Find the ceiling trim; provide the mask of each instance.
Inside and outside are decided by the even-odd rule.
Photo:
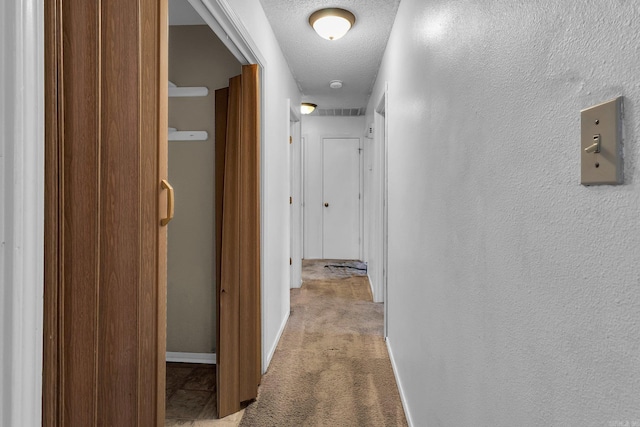
[[[259,64],[263,70],[267,66],[266,61],[262,55],[246,29],[226,0],[187,0],[191,5],[205,21],[222,42],[239,62],[244,65],[251,64]]]

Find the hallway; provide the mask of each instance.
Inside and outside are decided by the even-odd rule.
[[[405,426],[406,422],[383,336],[383,304],[372,303],[372,298],[363,264],[351,262],[322,260],[303,260],[303,284],[301,288],[291,290],[291,314],[268,371],[264,376],[256,402],[247,407],[240,426],[307,426],[324,425],[347,426]]]
[[[241,412],[220,420],[215,419],[215,373],[209,366],[171,363],[167,369],[167,426],[223,426],[268,427],[332,425],[337,426],[407,426],[406,421],[383,336],[383,304],[373,303],[364,263],[353,261],[323,260],[303,260],[303,287],[291,290],[291,314],[269,369],[263,377],[257,400]]]
[[[605,0],[586,2],[471,0],[403,0],[389,13],[354,0],[336,2],[358,20],[342,40],[329,41],[317,36],[308,18],[326,4],[319,0],[292,3],[285,0],[169,0],[190,6],[200,25],[209,25],[238,62],[262,65],[260,184],[261,215],[260,324],[261,372],[265,372],[260,397],[245,417],[244,426],[261,414],[337,423],[339,411],[349,411],[346,423],[359,424],[358,409],[370,416],[402,423],[399,406],[375,394],[397,389],[389,377],[388,349],[408,426],[640,426],[640,221],[640,83],[640,9],[637,1]],[[38,0],[5,0],[0,5],[0,100],[0,301],[0,422],[1,426],[135,425],[138,419],[157,425],[164,419],[167,299],[167,223],[185,194],[168,185],[168,120],[167,1],[45,2]],[[299,290],[301,258],[321,258],[323,223],[302,216],[334,208],[335,203],[312,195],[296,178],[322,174],[321,138],[346,136],[334,123],[352,121],[361,141],[361,259],[367,263],[376,301],[385,299],[385,343],[380,328],[360,324],[366,307],[381,320],[380,307],[370,302],[364,277],[312,280]],[[210,416],[211,384],[191,382],[188,375],[168,384],[174,403],[189,390],[202,397],[198,417]],[[616,164],[616,185],[585,185],[582,173],[603,171],[602,159]],[[382,37],[380,57],[373,62],[371,79],[361,77],[363,49]],[[311,70],[326,73],[315,81],[292,65],[295,59],[308,66],[321,50],[329,58]],[[604,135],[593,127],[616,130],[607,140],[618,148],[593,151]],[[595,119],[585,112],[613,100],[615,108]],[[184,99],[185,104],[213,102],[215,86],[208,83],[209,96]],[[184,142],[185,150],[212,149],[211,142]],[[315,118],[298,114],[300,104],[316,104]],[[306,246],[315,238],[314,253],[299,253],[298,235]],[[179,350],[210,355],[220,346]],[[380,31],[379,15],[392,19],[388,32]],[[167,414],[180,421],[183,414],[174,405]],[[289,55],[281,33],[300,54]],[[359,71],[355,78],[344,75],[347,65]],[[176,81],[181,88],[206,83]],[[187,426],[211,421],[188,419]],[[349,43],[356,51],[351,55],[342,48]]]

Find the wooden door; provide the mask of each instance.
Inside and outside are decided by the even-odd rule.
[[[360,255],[360,153],[359,147],[360,140],[356,138],[324,138],[323,144],[323,259],[359,259]]]
[[[45,108],[46,128],[45,319],[43,424],[47,426],[164,426],[166,251],[166,228],[159,224],[167,209],[167,189],[160,186],[167,173],[167,0],[112,0],[99,2],[82,0],[53,0],[45,2],[46,36]]]
[[[217,345],[217,400],[218,414],[221,418],[240,410],[242,402],[256,398],[261,376],[260,268],[260,148],[259,74],[257,65],[242,66],[242,75],[230,79],[230,87],[216,91],[216,241],[218,271],[216,292],[218,304]]]

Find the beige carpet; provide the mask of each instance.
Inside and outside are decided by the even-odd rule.
[[[305,260],[302,289],[291,290],[291,315],[268,371],[263,378],[257,400],[247,407],[240,425],[247,427],[324,426],[407,426],[383,336],[383,306],[372,302],[369,285],[361,264],[318,260],[310,262]]]

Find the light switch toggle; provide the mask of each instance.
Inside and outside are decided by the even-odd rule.
[[[600,152],[601,144],[601,137],[598,133],[598,135],[594,135],[593,138],[594,143],[583,150],[587,153],[598,153]]]

